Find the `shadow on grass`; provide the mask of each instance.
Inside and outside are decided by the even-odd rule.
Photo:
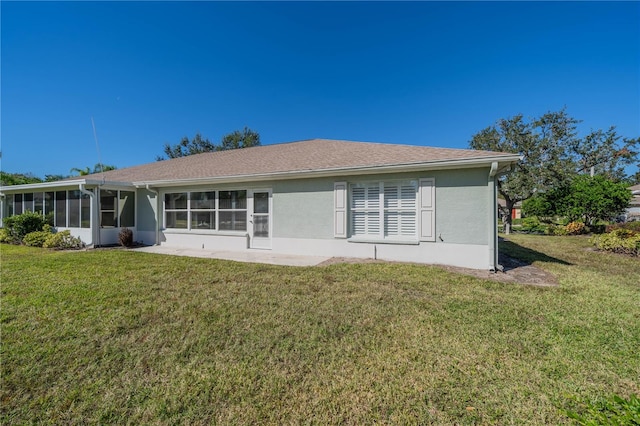
[[[563,265],[572,265],[572,264],[563,260],[553,257],[547,255],[538,251],[519,245],[511,241],[499,238],[499,263],[505,267],[505,269],[512,269],[519,266],[531,265],[535,261],[554,263],[557,263]]]

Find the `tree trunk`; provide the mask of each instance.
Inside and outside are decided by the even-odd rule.
[[[512,225],[512,216],[513,208],[516,202],[508,198],[505,198],[505,203],[506,205],[503,211],[504,233],[508,235],[511,233]]]

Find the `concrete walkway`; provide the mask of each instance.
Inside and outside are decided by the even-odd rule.
[[[328,257],[277,254],[267,250],[249,250],[240,252],[236,252],[217,250],[204,250],[174,247],[156,246],[147,246],[131,249],[136,251],[149,253],[193,257],[219,259],[229,260],[241,262],[260,263],[289,266],[315,266],[329,259]]]

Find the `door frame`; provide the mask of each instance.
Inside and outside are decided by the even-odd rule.
[[[248,190],[248,206],[249,221],[248,232],[250,239],[249,249],[272,249],[273,227],[273,193],[272,188],[257,188]],[[253,223],[254,211],[254,193],[268,193],[268,215],[268,238],[258,237],[254,237],[254,227]],[[263,215],[263,213],[259,213],[258,214]]]

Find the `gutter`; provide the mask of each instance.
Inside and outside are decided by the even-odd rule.
[[[100,180],[74,179],[76,180],[63,181],[47,182],[18,185],[0,186],[0,191],[4,191],[17,192],[27,190],[34,190],[52,188],[74,188],[79,185],[100,186],[106,185],[108,186],[125,187],[129,188],[133,186],[131,183],[125,182],[103,182]]]

